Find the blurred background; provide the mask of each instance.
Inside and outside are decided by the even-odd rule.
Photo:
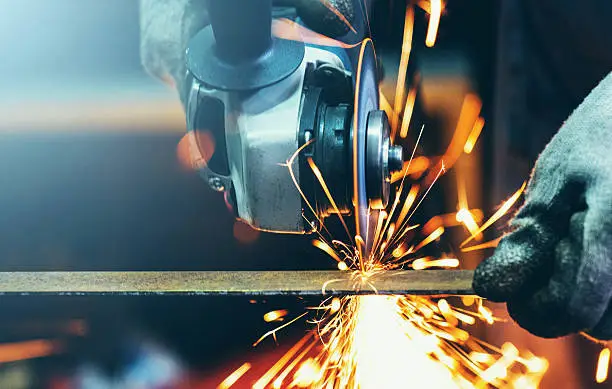
[[[176,92],[146,74],[139,63],[138,0],[0,0],[0,271],[71,270],[215,270],[314,269],[333,268],[334,263],[309,244],[311,239],[260,233],[235,220],[221,197],[210,189],[185,163],[183,137],[185,130],[183,111]],[[254,350],[249,345],[272,326],[261,318],[266,312],[282,308],[299,314],[309,302],[295,298],[260,299],[162,296],[134,297],[25,296],[0,298],[0,388],[169,388],[178,381],[186,388],[212,388],[247,359],[258,367],[272,361],[308,328],[297,323],[279,335],[279,346],[267,343]],[[414,46],[407,82],[418,87],[413,124],[428,123],[425,152],[442,153],[455,132],[467,94],[476,97],[477,115],[484,120],[485,128],[472,154],[455,165],[456,172],[432,196],[423,213],[427,215],[456,211],[457,180],[465,180],[471,205],[488,214],[527,178],[530,166],[548,138],[507,140],[508,115],[502,108],[515,102],[499,91],[507,86],[505,65],[514,67],[507,43],[521,40],[507,34],[511,9],[502,1],[447,1],[435,48],[424,47],[427,16],[419,10],[415,18]],[[551,367],[542,387],[595,387],[593,376],[599,347],[579,337],[560,340],[539,340],[510,324],[478,329],[482,336],[498,345],[508,340],[550,360]],[[371,27],[384,69],[383,91],[391,101],[395,90],[404,19],[404,2],[374,2]],[[552,115],[551,121],[560,124],[572,108],[571,100]],[[466,267],[474,267],[484,254],[467,256]],[[513,154],[511,143],[522,147]],[[503,316],[503,305],[494,309]]]

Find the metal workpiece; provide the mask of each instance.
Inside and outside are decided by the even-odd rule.
[[[372,294],[451,295],[474,295],[472,288],[473,271],[424,270],[422,271],[388,271],[377,274],[368,279],[368,285],[359,283],[352,277],[351,272],[329,271],[160,271],[96,272],[0,272],[0,295],[211,295],[289,295],[314,296]]]

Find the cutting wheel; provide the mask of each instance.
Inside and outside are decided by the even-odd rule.
[[[356,233],[366,242],[362,252],[366,258],[369,254],[374,233],[374,226],[378,216],[378,211],[370,208],[367,193],[366,165],[367,123],[369,112],[379,109],[379,98],[376,55],[373,44],[370,38],[362,41],[356,70],[355,85],[355,91],[352,158],[353,170],[353,201],[355,209]]]

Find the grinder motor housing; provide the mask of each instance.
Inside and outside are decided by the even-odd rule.
[[[186,106],[188,131],[207,130],[215,137],[216,148],[212,159],[197,169],[212,189],[225,193],[238,217],[256,229],[281,233],[309,233],[319,228],[316,222],[336,212],[309,165],[309,157],[318,166],[340,213],[348,213],[356,207],[354,188],[364,185],[369,209],[383,209],[388,203],[391,171],[402,169],[402,147],[390,145],[387,115],[378,109],[378,83],[376,63],[372,43],[364,53],[374,65],[358,68],[362,80],[372,80],[366,93],[356,90],[355,75],[346,69],[338,55],[319,47],[309,46],[301,42],[276,38],[271,35],[272,0],[212,0],[208,2],[211,24],[193,37],[186,52],[190,88]],[[370,101],[367,109],[360,108],[360,99]],[[293,177],[286,163],[295,154],[292,166]],[[362,169],[355,169],[355,160],[362,161]],[[312,207],[305,203],[300,189]],[[236,20],[236,13],[245,16]],[[360,115],[362,123],[354,115]]]

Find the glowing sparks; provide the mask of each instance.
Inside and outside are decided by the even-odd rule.
[[[437,228],[422,241],[414,248],[414,252],[416,252],[430,243],[436,240],[443,234],[445,230],[444,227],[441,226]]]
[[[268,322],[281,321],[288,313],[288,311],[283,309],[284,310],[276,310],[268,312],[263,316],[264,321]]]
[[[265,389],[266,387],[275,377],[291,360],[309,340],[313,337],[313,332],[308,333],[299,341],[286,353],[258,380],[255,383],[252,387],[252,389]]]
[[[302,388],[306,388],[310,387],[321,379],[323,373],[320,368],[315,361],[311,357],[301,364],[299,368],[296,372],[294,376],[294,381],[292,382],[292,386],[296,386]]]
[[[448,268],[455,268],[459,266],[459,260],[455,258],[444,258],[432,260],[425,258],[420,258],[412,261],[412,268],[415,270],[423,270],[429,268],[435,267]]]
[[[484,231],[496,222],[500,218],[506,214],[520,197],[526,186],[524,182],[520,189],[517,190],[509,199],[505,201],[497,211],[476,231],[475,230],[476,234],[473,233],[472,235],[461,243],[462,248],[476,237],[477,233],[480,233]]]
[[[416,99],[416,93],[417,91],[416,86],[412,86],[409,91],[406,99],[406,103],[404,109],[400,132],[400,138],[406,138],[408,133],[410,121],[411,119]]]
[[[61,344],[57,341],[41,339],[39,340],[32,340],[20,342],[0,344],[0,363],[6,363],[19,361],[48,356],[59,352],[61,348]]]
[[[611,352],[610,348],[605,348],[600,352],[596,369],[595,379],[597,383],[603,383],[608,377],[608,373],[610,362],[610,356]]]
[[[479,117],[476,121],[467,139],[463,149],[466,154],[470,154],[472,151],[485,124],[483,117]]]
[[[466,252],[474,251],[497,247],[502,238],[503,237],[500,237],[480,244],[462,248],[461,251]]]
[[[327,244],[327,243],[320,240],[313,240],[312,244],[326,253],[334,259],[339,263],[344,263],[344,267],[346,265],[333,248]]]
[[[217,387],[217,389],[227,389],[234,385],[243,375],[251,369],[251,363],[246,362],[225,378]]]
[[[471,235],[473,235],[476,240],[482,240],[482,232],[478,232],[479,228],[471,212],[467,208],[462,208],[457,212],[456,216],[456,220],[464,224],[465,227],[467,228]]]
[[[423,156],[416,157],[409,165],[408,161],[405,162],[401,171],[392,173],[391,183],[395,183],[401,180],[406,176],[411,176],[420,175],[428,169],[430,165],[430,159]]]
[[[427,47],[433,47],[435,43],[438,31],[442,9],[442,0],[430,0],[430,16],[429,21],[425,43]]]
[[[455,163],[461,155],[465,144],[470,132],[479,116],[482,107],[482,103],[479,97],[473,94],[467,94],[464,98],[455,131],[447,149],[438,165],[439,167],[445,164],[446,168],[450,169]],[[432,181],[436,172],[434,169],[429,175],[425,181],[428,183]]]
[[[399,376],[409,377],[411,386],[418,387],[450,388],[454,387],[452,373],[439,364],[430,355],[420,352],[414,346],[411,337],[406,334],[411,331],[418,333],[418,329],[405,327],[416,327],[415,325],[402,319],[402,314],[396,296],[362,296],[357,299],[354,327],[352,333],[352,340],[348,353],[354,358],[355,370],[355,381],[359,383],[359,388],[366,389],[392,388],[405,379]]]
[[[400,112],[404,98],[405,88],[406,76],[412,45],[412,40],[414,25],[414,10],[412,4],[407,4],[406,8],[404,24],[403,39],[402,48],[395,93],[394,103],[393,108],[395,113]],[[392,117],[391,126],[391,138],[394,139],[399,125],[398,119]]]
[[[317,306],[267,332],[254,345],[269,337],[276,339],[276,332],[313,312],[315,319],[308,321],[317,326],[298,342],[255,382],[253,389],[276,388],[372,389],[402,387],[408,381],[415,387],[455,388],[470,389],[513,387],[536,388],[548,366],[547,361],[520,351],[509,342],[498,348],[471,336],[466,327],[481,322],[493,324],[497,319],[478,296],[463,296],[463,309],[453,305],[459,299],[428,296],[402,296],[368,295],[326,299]],[[481,102],[476,95],[467,95],[464,101],[455,133],[444,155],[436,158],[415,155],[424,127],[420,130],[409,161],[405,163],[401,172],[393,176],[392,183],[399,183],[394,190],[394,199],[389,209],[381,210],[368,226],[359,226],[361,200],[357,191],[357,153],[352,154],[355,231],[350,231],[337,206],[321,172],[310,157],[307,161],[349,237],[348,242],[335,239],[319,219],[322,228],[313,244],[336,261],[339,270],[348,272],[356,290],[367,288],[377,293],[377,274],[390,270],[423,271],[432,268],[459,268],[462,262],[452,254],[433,254],[447,227],[464,225],[471,235],[461,245],[462,252],[494,247],[498,240],[465,247],[470,241],[481,239],[484,231],[510,210],[524,189],[524,185],[479,227],[484,217],[483,211],[469,208],[465,184],[458,179],[458,212],[433,216],[422,228],[411,220],[442,174],[451,167],[463,152],[470,154],[485,123],[480,116]],[[416,95],[416,87],[411,88],[404,103],[405,84],[414,24],[413,2],[408,2],[406,10],[401,58],[393,108],[379,90],[381,106],[391,118],[392,140],[398,131],[401,138],[407,137]],[[311,39],[331,45],[342,45],[285,21],[273,28],[277,36],[283,35],[304,41]],[[418,4],[430,14],[426,45],[434,46],[444,3],[439,0],[423,1]],[[308,143],[295,152],[286,163],[293,181],[313,215],[318,216],[298,184],[291,165]],[[283,321],[289,313],[285,310],[275,310],[264,315],[265,322]],[[367,39],[361,42],[358,64],[360,68],[366,45],[372,43]],[[324,294],[327,286],[339,280],[329,280],[321,286]],[[353,115],[353,127],[358,128],[357,115]],[[355,107],[360,98],[355,94]],[[360,72],[356,72],[358,86]],[[417,253],[426,247],[426,253]]]

